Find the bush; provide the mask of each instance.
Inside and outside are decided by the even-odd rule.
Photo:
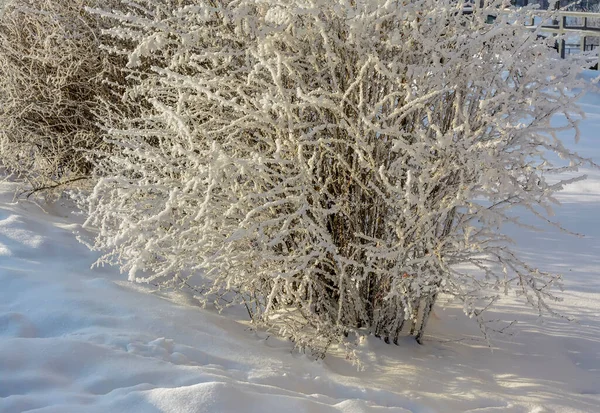
[[[370,333],[394,342],[404,330],[422,340],[429,314],[440,292],[464,302],[465,313],[475,317],[485,331],[483,310],[514,289],[541,314],[553,311],[547,304],[560,277],[530,267],[508,248],[508,239],[495,229],[505,221],[519,222],[509,211],[520,205],[542,216],[561,184],[549,184],[545,177],[554,170],[575,169],[585,161],[563,147],[556,134],[565,130],[578,131],[576,64],[557,60],[552,50],[524,26],[528,11],[499,16],[494,25],[484,23],[496,5],[464,17],[454,2],[433,0],[398,2],[327,0],[197,1],[188,6],[165,0],[142,0],[120,12],[97,12],[115,22],[111,36],[132,41],[128,64],[137,81],[126,93],[148,104],[139,117],[121,118],[111,134],[120,150],[103,162],[103,176],[88,199],[89,225],[101,228],[93,248],[106,252],[98,263],[120,264],[132,280],[171,286],[197,286],[203,301],[227,293],[246,306],[253,321],[322,354],[331,343],[342,343],[346,335]],[[560,129],[549,122],[555,114],[565,115]],[[554,163],[548,153],[559,154],[568,164]]]
[[[100,49],[102,20],[85,12],[84,7],[98,5],[97,0],[12,0],[5,8],[0,18],[0,164],[29,182],[33,191],[54,188],[90,177],[94,161],[93,149],[107,152],[97,118],[107,105],[120,105],[121,92],[115,84],[122,79],[121,67],[125,64],[120,59]],[[106,6],[120,4],[118,0],[101,1]]]

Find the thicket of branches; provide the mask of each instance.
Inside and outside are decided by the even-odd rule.
[[[121,58],[107,53],[101,49],[101,29],[107,25],[99,17],[86,12],[84,7],[101,5],[107,7],[120,4],[120,0],[11,0],[4,8],[0,17],[0,165],[28,181],[32,190],[49,189],[90,177],[93,167],[93,154],[89,151],[98,149],[106,152],[107,145],[98,126],[99,116],[109,106],[120,105],[122,92],[116,85],[123,77]]]
[[[403,334],[412,334],[422,343],[430,313],[441,293],[458,300],[486,333],[485,311],[506,294],[515,293],[540,314],[555,314],[549,305],[561,276],[535,269],[519,258],[499,228],[506,222],[520,224],[519,214],[526,210],[547,222],[556,201],[553,196],[566,182],[548,183],[549,175],[593,163],[566,149],[559,137],[570,131],[578,138],[579,96],[593,86],[578,78],[579,62],[559,60],[552,44],[524,25],[531,20],[531,9],[500,11],[503,1],[476,5],[473,15],[462,15],[462,4],[444,0],[12,0],[0,17],[0,164],[31,182],[31,191],[56,188],[91,177],[95,188],[78,198],[88,214],[86,225],[100,230],[91,247],[105,253],[98,262],[119,265],[135,281],[195,289],[200,300],[244,305],[254,322],[321,354],[333,343],[346,343],[345,336],[372,334],[394,343]]]
[[[127,56],[128,86],[124,96],[143,103],[138,117],[113,114],[106,122],[110,143],[119,149],[98,164],[99,181],[86,202],[89,226],[100,228],[93,247],[106,253],[98,263],[119,264],[132,280],[173,286],[196,285],[203,301],[226,294],[246,307],[254,322],[295,341],[297,345],[322,351],[348,334],[373,334],[394,342],[404,331],[422,340],[430,312],[441,292],[462,302],[466,313],[476,318],[485,332],[484,310],[508,292],[515,293],[541,314],[553,312],[548,305],[560,277],[531,267],[509,248],[510,242],[497,228],[504,222],[520,222],[512,210],[521,206],[545,220],[560,184],[548,184],[549,173],[575,169],[586,161],[564,147],[557,134],[570,130],[578,135],[579,99],[576,62],[556,60],[555,50],[523,25],[530,20],[529,10],[499,14],[496,2],[465,17],[458,3],[434,0],[396,1],[354,0],[139,0],[126,2],[120,10],[94,11],[114,26],[106,34],[115,42],[127,42],[129,48],[107,46],[116,57]],[[498,15],[495,24],[486,24],[490,12]],[[561,127],[550,123],[561,114]]]

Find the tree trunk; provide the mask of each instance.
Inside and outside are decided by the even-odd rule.
[[[426,303],[424,308],[423,313],[422,319],[420,327],[416,336],[416,340],[419,344],[423,344],[423,338],[428,319],[435,304],[437,297],[437,292],[430,296]]]

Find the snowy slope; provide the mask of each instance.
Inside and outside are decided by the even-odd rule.
[[[544,233],[528,233],[508,227],[532,262],[565,275],[565,300],[555,306],[565,314],[579,318],[577,324],[553,318],[542,324],[516,301],[508,299],[491,315],[501,320],[520,319],[509,335],[497,337],[492,351],[482,339],[475,324],[451,305],[437,310],[424,347],[407,338],[400,346],[389,346],[376,339],[361,343],[367,368],[359,373],[345,358],[334,354],[319,363],[291,351],[290,344],[249,330],[236,313],[225,316],[199,308],[189,295],[153,293],[127,282],[114,268],[88,269],[95,258],[72,234],[80,231],[80,218],[66,213],[60,206],[46,213],[30,202],[12,203],[14,183],[0,183],[0,413],[32,411],[39,412],[393,412],[587,412],[600,412],[600,172],[589,170],[590,180],[572,185],[560,197],[565,205],[557,210],[557,218],[570,229],[587,235],[579,239],[551,229]],[[600,96],[589,96],[584,102],[589,115],[579,150],[600,161]]]

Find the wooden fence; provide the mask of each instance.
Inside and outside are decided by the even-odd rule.
[[[560,36],[557,46],[561,58],[565,58],[567,48],[566,37],[570,34],[579,35],[579,48],[581,52],[599,49],[593,45],[588,44],[588,39],[593,38],[600,38],[600,13],[595,13],[571,11],[554,11],[550,17],[550,12],[540,13],[541,23],[537,24],[534,20],[527,26],[534,30],[539,28],[541,32],[549,33],[556,36]],[[588,24],[590,19],[597,19],[598,27],[590,27]],[[569,18],[576,18],[583,24],[568,24]],[[600,54],[596,59],[596,63],[600,63]]]

